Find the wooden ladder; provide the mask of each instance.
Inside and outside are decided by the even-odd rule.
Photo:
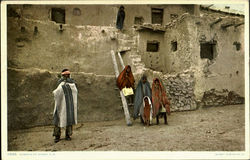
[[[127,102],[125,97],[122,91],[120,91],[120,94],[123,106],[124,113],[127,125],[130,126],[132,126],[132,121],[131,123],[128,107]],[[115,73],[115,77],[118,78],[119,74],[118,68],[116,60],[115,54],[113,50],[111,50],[111,55],[114,67]],[[118,51],[118,56],[123,69],[125,68],[122,58],[119,52]]]

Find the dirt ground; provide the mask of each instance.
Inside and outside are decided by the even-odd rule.
[[[234,105],[230,106],[216,107],[198,109],[197,111],[175,112],[168,116],[168,121],[169,125],[165,125],[162,118],[159,125],[156,125],[155,119],[152,126],[145,127],[141,124],[139,119],[133,121],[133,126],[127,127],[124,119],[114,121],[96,122],[90,122],[78,124],[74,127],[72,139],[71,141],[64,140],[64,129],[62,132],[61,141],[54,143],[52,135],[53,126],[44,126],[27,129],[11,131],[8,132],[8,150],[11,151],[241,151],[245,149],[245,114],[244,105]]]

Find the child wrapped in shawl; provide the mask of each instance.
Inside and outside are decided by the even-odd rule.
[[[143,75],[137,86],[135,93],[134,104],[134,108],[133,117],[134,119],[138,118],[139,111],[141,106],[142,106],[143,100],[144,97],[146,96],[150,98],[151,101],[152,95],[152,91],[150,85],[150,84],[147,80],[147,76],[145,75]]]
[[[140,109],[141,120],[142,120],[144,124],[150,126],[148,125],[152,124],[152,118],[153,112],[152,105],[151,101],[149,97],[145,96],[143,99],[143,103]]]
[[[157,125],[159,122],[159,114],[162,112],[167,112],[170,116],[170,103],[166,95],[166,92],[164,87],[160,80],[157,78],[156,77],[153,81],[152,88],[152,97],[153,111],[153,115],[154,119],[156,116],[157,120]],[[167,124],[166,115],[166,114],[164,116],[165,120],[165,124]]]

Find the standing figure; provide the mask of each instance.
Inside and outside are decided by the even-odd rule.
[[[139,111],[141,107],[143,102],[143,98],[146,96],[150,98],[151,101],[152,97],[152,91],[150,85],[150,84],[147,80],[147,76],[145,75],[143,75],[137,86],[135,93],[134,104],[134,111],[133,115],[134,119],[138,118]]]
[[[61,127],[66,127],[65,135],[65,139],[67,140],[71,140],[70,136],[72,135],[72,125],[77,124],[77,98],[78,92],[75,81],[74,80],[70,78],[70,72],[68,69],[64,69],[61,74],[63,76],[58,80],[57,87],[54,91],[53,91],[55,103],[53,118],[55,127],[54,129],[53,136],[55,136],[55,138],[54,142],[56,143],[60,140],[61,132]]]
[[[157,124],[159,124],[159,116],[162,115],[164,116],[164,120],[165,124],[169,124],[167,122],[167,114],[171,115],[170,114],[170,103],[168,99],[167,98],[165,89],[163,85],[159,79],[157,78],[156,77],[153,81],[152,88],[152,95],[153,111],[153,115],[154,119],[156,116],[157,120]]]
[[[120,6],[117,16],[117,18],[116,25],[117,29],[122,30],[123,29],[123,25],[125,17],[125,15],[124,6]]]
[[[133,92],[135,80],[134,81],[134,77],[132,73],[131,67],[128,64],[119,75],[117,79],[117,85],[120,90],[126,89],[127,88],[131,90],[131,92]],[[133,102],[133,93],[131,93],[125,98],[129,99],[131,105]],[[124,95],[126,96],[125,93]]]
[[[151,101],[149,97],[145,96],[143,99],[143,104],[140,109],[140,116],[141,120],[144,124],[145,125],[150,126],[148,125],[152,124],[152,118],[153,112],[152,105]]]

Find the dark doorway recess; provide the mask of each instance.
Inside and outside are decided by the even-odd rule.
[[[156,8],[152,8],[152,24],[162,24],[163,20],[163,9]]]
[[[210,60],[213,60],[215,58],[216,52],[216,45],[215,43],[205,42],[206,43],[201,43],[200,46],[200,56],[202,59],[206,58]]]
[[[51,11],[52,16],[51,17],[53,22],[54,20],[56,23],[60,23],[65,24],[65,9],[59,8],[52,8],[52,13]]]

